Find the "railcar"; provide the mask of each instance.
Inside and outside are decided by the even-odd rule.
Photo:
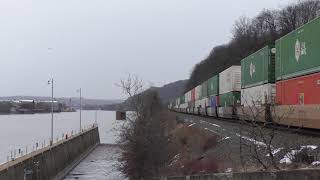
[[[316,129],[320,129],[320,38],[319,34],[320,30],[320,18],[316,18],[310,22],[250,55],[241,61],[241,66],[232,66],[228,68],[187,92],[182,96],[170,103],[169,108],[181,112],[198,115],[264,122],[270,122],[280,125]]]

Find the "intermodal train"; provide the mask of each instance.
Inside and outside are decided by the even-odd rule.
[[[219,73],[185,93],[185,94],[175,99],[168,105],[170,109],[180,112],[217,117],[249,120],[273,123],[286,126],[320,129],[320,18],[318,17],[310,22],[250,55],[241,61],[241,66],[232,66]]]

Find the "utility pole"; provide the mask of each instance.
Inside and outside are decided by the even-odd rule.
[[[82,130],[82,96],[81,87],[78,91],[80,95],[80,133]]]
[[[97,116],[98,110],[96,110],[95,113],[95,125],[97,125]]]
[[[80,90],[80,132],[82,129],[82,96],[81,87]]]
[[[53,117],[54,105],[53,107],[54,99],[53,95],[54,89],[54,82],[53,78],[47,82],[49,83],[47,84],[51,84],[51,134],[50,143],[50,147],[53,143]]]

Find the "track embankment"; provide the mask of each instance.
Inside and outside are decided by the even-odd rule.
[[[286,171],[268,172],[261,172],[239,173],[220,173],[216,174],[198,175],[189,176],[175,177],[163,177],[156,180],[212,180],[318,180],[320,177],[320,169],[304,169],[302,170],[290,170]]]

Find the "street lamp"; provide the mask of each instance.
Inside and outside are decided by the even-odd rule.
[[[48,80],[48,85],[52,84],[51,85],[51,132],[50,145],[54,144],[53,143],[53,109],[54,111],[53,104],[54,101],[53,96],[54,82],[53,78],[50,80]]]
[[[81,88],[76,91],[79,93],[80,97],[80,117],[79,115],[80,119],[80,133],[82,130],[82,124],[81,126],[82,120],[82,116],[81,118],[82,114],[82,93],[81,95],[82,91],[81,93]]]

